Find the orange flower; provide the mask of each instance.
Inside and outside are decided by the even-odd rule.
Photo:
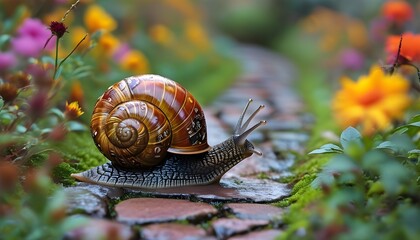
[[[84,94],[82,86],[80,82],[78,81],[74,81],[71,85],[70,94],[68,100],[71,102],[78,102],[78,104],[83,106],[84,98]]]
[[[67,101],[66,104],[65,111],[65,115],[67,119],[71,120],[75,119],[80,116],[84,113],[80,107],[78,103],[78,102],[74,101],[76,102],[71,102],[70,105]]]
[[[389,127],[393,120],[402,118],[405,110],[410,105],[410,99],[408,95],[409,85],[408,81],[398,74],[386,75],[379,66],[373,66],[368,76],[362,76],[355,82],[348,78],[342,78],[342,89],[337,92],[333,100],[333,110],[340,125],[344,128],[350,126],[361,125],[364,134],[369,135],[378,130],[383,130]]]
[[[411,19],[412,19],[413,15],[413,10],[411,6],[407,2],[398,0],[397,1],[393,0],[389,1],[388,1],[383,5],[382,12],[383,16],[388,20],[392,22],[394,22],[398,24],[402,24],[406,22]]]
[[[134,50],[127,53],[122,57],[121,62],[121,67],[125,70],[131,71],[132,72],[136,74],[143,74],[148,72],[149,70],[149,64],[147,58],[140,51],[136,51]]]
[[[98,5],[91,5],[86,11],[85,15],[84,16],[84,21],[87,28],[90,32],[93,32],[101,30],[110,31],[114,30],[117,26],[116,22],[103,8]]]
[[[406,33],[404,33],[400,51],[400,56],[408,60],[409,61],[419,61],[420,63],[420,34]],[[392,61],[394,60],[397,54],[401,36],[389,36],[386,41],[386,50],[388,54],[389,59]]]

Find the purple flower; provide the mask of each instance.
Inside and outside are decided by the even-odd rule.
[[[0,71],[2,71],[11,68],[16,65],[17,61],[15,55],[9,52],[0,52]]]
[[[369,29],[369,34],[371,39],[376,42],[381,43],[379,42],[384,42],[386,37],[388,34],[389,23],[384,19],[379,18],[371,21]]]
[[[125,55],[131,50],[129,45],[127,43],[123,43],[117,48],[113,56],[113,57],[116,62],[120,62]]]
[[[356,50],[354,49],[345,49],[341,52],[340,57],[341,63],[344,68],[352,70],[358,70],[362,68],[364,64],[364,58],[362,54]]]
[[[51,35],[51,31],[38,19],[27,18],[20,27],[17,32],[17,37],[13,38],[11,42],[13,50],[17,53],[23,56],[28,57],[38,57],[44,48],[45,43]],[[50,41],[45,48],[46,50],[50,50],[54,49],[55,45],[55,41]]]

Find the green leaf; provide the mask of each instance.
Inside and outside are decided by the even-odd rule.
[[[17,136],[14,134],[0,134],[0,145],[14,144],[18,143],[22,143],[26,142],[26,138],[22,136]]]
[[[14,114],[13,114],[7,111],[4,111],[0,112],[0,123],[3,125],[8,125],[17,118],[16,117]]]
[[[410,171],[401,164],[395,161],[386,163],[380,167],[380,179],[385,191],[389,194],[393,195],[400,194],[407,185],[407,184],[413,176]]]
[[[417,115],[416,115],[409,120],[409,123],[418,122],[420,122],[420,114],[419,114]]]
[[[391,136],[390,136],[388,141],[385,141],[379,144],[376,148],[379,149],[386,149],[390,150],[396,155],[407,156],[408,152],[416,148],[410,137],[406,134],[395,134]]]
[[[89,128],[85,125],[79,122],[75,121],[69,121],[67,124],[68,129],[71,131],[87,131],[88,129]]]
[[[420,127],[420,121],[416,122],[412,122],[406,125],[410,126],[419,127]]]
[[[331,158],[331,159],[325,166],[324,170],[330,172],[346,172],[351,171],[358,167],[352,159],[348,156],[344,154],[340,154]]]
[[[74,229],[82,226],[87,224],[89,222],[89,218],[88,218],[84,216],[77,215],[73,215],[64,219],[63,223],[61,225],[62,230],[65,234],[66,233]]]
[[[341,153],[343,152],[342,148],[334,144],[329,143],[322,146],[318,149],[316,149],[310,152],[309,154],[315,154],[332,153]]]
[[[2,34],[4,35],[0,35],[0,47],[3,46],[10,41],[11,38],[10,35],[6,34]]]
[[[60,109],[56,108],[53,108],[49,110],[48,113],[56,116],[61,120],[63,120],[65,118],[64,114]]]
[[[397,151],[397,147],[396,144],[392,143],[394,142],[389,141],[385,141],[381,143],[375,148],[380,149],[388,149],[393,151]]]
[[[312,183],[312,187],[318,187],[324,184],[330,185],[336,181],[333,175],[336,174],[340,175],[341,180],[352,179],[353,177],[348,175],[352,175],[353,170],[358,169],[358,166],[354,162],[348,155],[343,154],[339,154],[332,157],[329,161],[324,167],[322,171],[318,174],[316,179]]]
[[[396,128],[391,132],[394,134],[401,134],[406,133],[412,136],[413,136],[418,133],[420,126],[420,121],[414,121],[416,122],[411,122],[405,125],[400,126]]]
[[[363,155],[362,160],[362,166],[366,171],[366,169],[375,173],[376,174],[377,174],[379,170],[379,166],[383,165],[384,164],[389,160],[390,156],[386,154],[382,151],[378,150],[372,150]]]
[[[0,111],[2,109],[4,105],[4,101],[2,97],[0,95]]]
[[[369,188],[368,191],[368,195],[372,195],[379,194],[383,193],[384,189],[382,182],[378,181],[374,182]]]
[[[420,155],[420,149],[414,149],[408,152],[408,157],[411,158],[418,158]]]
[[[343,131],[340,137],[340,142],[344,149],[346,149],[348,148],[355,143],[361,143],[361,139],[362,137],[358,130],[352,127],[349,127]]]

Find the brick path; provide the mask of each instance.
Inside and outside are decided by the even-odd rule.
[[[282,214],[284,210],[268,204],[257,203],[276,201],[288,195],[290,191],[285,184],[281,184],[276,181],[291,174],[287,169],[293,164],[296,152],[303,152],[303,146],[308,137],[303,131],[308,122],[302,111],[302,103],[293,89],[293,82],[296,78],[293,66],[285,59],[261,48],[243,45],[236,50],[236,54],[243,64],[243,73],[231,88],[229,89],[209,107],[205,109],[208,123],[209,143],[213,145],[225,139],[232,130],[248,98],[253,98],[254,102],[251,107],[255,108],[261,104],[265,105],[265,109],[261,111],[257,120],[265,119],[269,123],[248,137],[263,153],[263,157],[253,156],[243,161],[226,174],[222,180],[223,187],[205,186],[192,189],[170,191],[144,192],[129,192],[137,196],[120,202],[114,206],[110,203],[127,193],[127,190],[103,187],[81,183],[77,186],[65,189],[70,197],[69,212],[82,212],[91,217],[88,224],[68,234],[68,239],[96,239],[106,235],[110,239],[182,239],[273,239],[282,232]]]

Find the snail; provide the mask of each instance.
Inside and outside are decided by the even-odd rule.
[[[203,110],[196,100],[186,89],[176,82],[158,75],[148,75],[127,77],[108,88],[102,96],[98,99],[94,109],[91,121],[91,133],[97,148],[111,161],[83,172],[70,175],[80,181],[110,186],[140,188],[163,188],[193,185],[202,185],[217,182],[231,168],[254,153],[262,156],[260,151],[256,150],[251,142],[246,139],[248,135],[260,126],[264,125],[267,121],[260,121],[248,129],[251,121],[265,105],[260,105],[244,122],[244,117],[252,100],[249,100],[240,116],[232,136],[220,144],[210,147],[207,142],[207,130]]]

